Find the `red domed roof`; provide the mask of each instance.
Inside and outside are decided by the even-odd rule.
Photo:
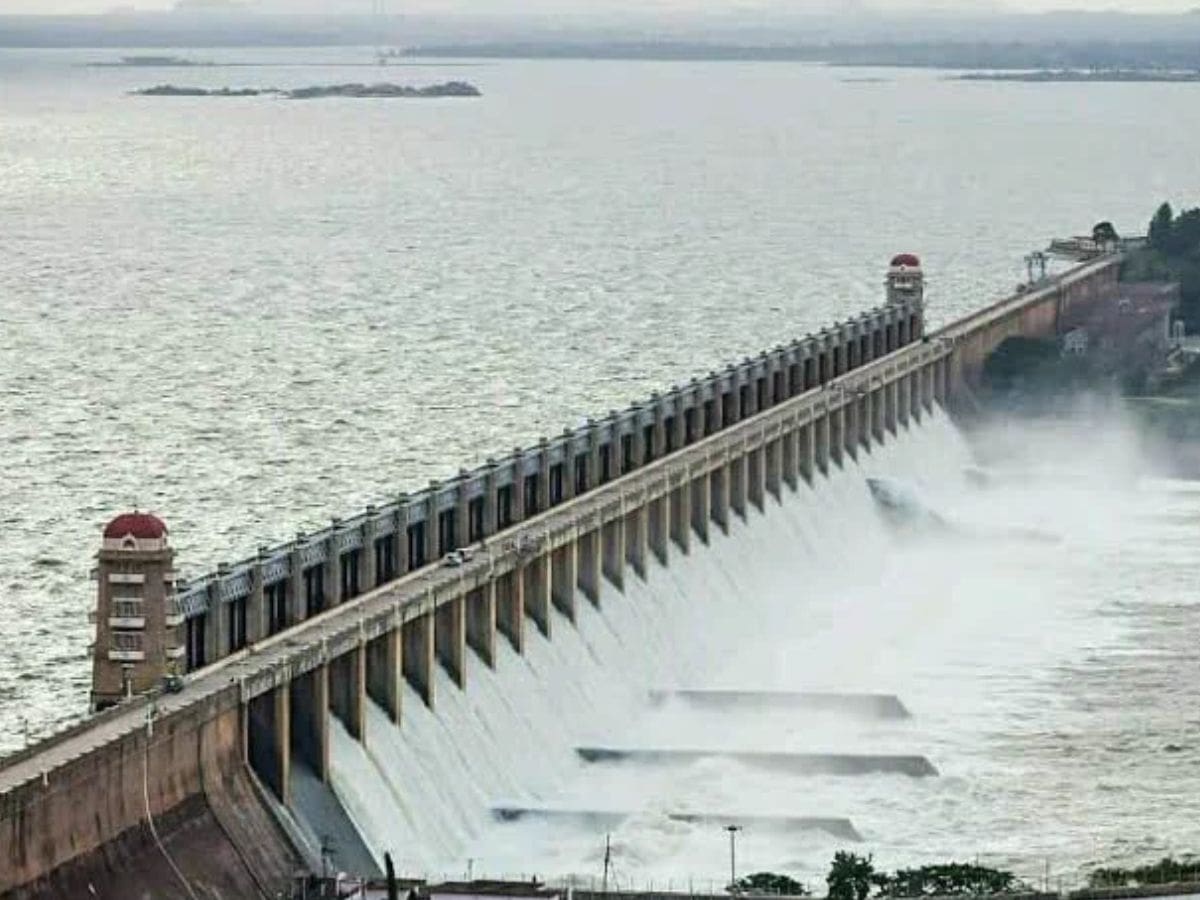
[[[910,253],[903,253],[895,256],[891,261],[891,267],[900,267],[921,268],[921,263],[919,257]]]
[[[153,515],[136,511],[119,515],[106,526],[103,533],[104,539],[120,539],[130,535],[139,540],[149,540],[160,539],[166,536],[167,532],[166,526],[160,519]]]

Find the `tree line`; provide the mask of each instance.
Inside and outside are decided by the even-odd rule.
[[[1135,281],[1149,280],[1178,281],[1181,286],[1181,304],[1177,316],[1184,321],[1189,333],[1200,329],[1200,208],[1187,209],[1176,214],[1170,203],[1163,202],[1150,221],[1146,246],[1128,255],[1121,274],[1122,280]]]
[[[893,872],[877,870],[872,856],[840,851],[834,855],[826,880],[828,900],[853,900],[943,897],[990,897],[1034,892],[1033,888],[1009,871],[975,864],[953,862],[898,869]],[[1097,868],[1088,873],[1089,888],[1112,888],[1200,882],[1200,860],[1190,855],[1177,860],[1169,856],[1155,863],[1128,868],[1114,867]],[[788,875],[768,872],[760,872],[739,879],[732,887],[737,894],[804,897],[812,895],[806,886]]]
[[[1013,873],[980,865],[955,862],[900,869],[890,873],[876,869],[872,857],[839,850],[835,855],[826,879],[828,900],[865,900],[869,897],[888,898],[915,898],[937,896],[969,896],[976,897],[1025,892],[1029,890]],[[789,876],[776,873],[761,872],[739,879],[733,886],[735,893],[784,895],[801,897],[811,895],[803,884]]]

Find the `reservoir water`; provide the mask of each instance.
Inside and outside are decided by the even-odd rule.
[[[886,72],[884,83],[847,82],[856,72],[801,65],[520,62],[390,69],[388,78],[417,84],[462,77],[481,87],[482,99],[426,102],[128,97],[127,91],[156,82],[290,87],[378,77],[352,50],[198,51],[199,58],[277,62],[277,66],[161,71],[83,68],[118,51],[0,51],[0,713],[0,750],[78,716],[87,702],[91,559],[104,520],[136,503],[167,518],[183,572],[192,574],[472,462],[879,302],[883,263],[897,249],[923,254],[933,321],[945,321],[1012,290],[1024,253],[1104,217],[1135,233],[1162,198],[1193,204],[1194,156],[1183,142],[1147,141],[1168,120],[1182,134],[1200,126],[1191,85],[959,84],[925,71]],[[779,508],[776,527],[803,560],[761,583],[739,577],[737,541],[702,565],[729,593],[696,604],[709,615],[643,623],[680,669],[620,668],[620,597],[577,637],[595,650],[595,671],[526,712],[549,745],[544,772],[522,758],[462,759],[483,785],[431,816],[426,843],[411,841],[410,866],[450,867],[476,857],[492,871],[597,872],[594,834],[527,823],[494,832],[479,811],[505,799],[554,803],[642,802],[648,813],[616,835],[628,878],[723,878],[724,833],[665,822],[657,813],[687,801],[749,812],[773,799],[793,815],[846,815],[887,863],[956,855],[1012,860],[1025,873],[1071,874],[1091,860],[1143,859],[1196,846],[1196,662],[1199,489],[1147,477],[1128,432],[1114,425],[1110,442],[1050,439],[1066,471],[975,495],[957,485],[968,451],[944,421],[872,464],[910,475],[951,508],[1052,528],[1059,543],[956,546],[896,540],[875,517],[860,471],[847,471],[817,499],[831,511]],[[577,773],[552,724],[576,698],[593,698],[594,721],[569,723],[595,742],[720,734],[737,746],[925,753],[942,773],[937,780],[778,781],[709,761],[673,774]],[[653,677],[693,684],[896,692],[915,713],[907,726],[859,732],[745,716],[715,722],[682,710],[624,716]],[[814,835],[783,841],[745,834],[745,865],[819,873],[831,846]],[[340,790],[377,844],[406,826],[368,804],[372,774],[339,752]],[[458,710],[448,703],[414,744],[432,748],[454,715],[465,727],[488,695],[481,676]],[[726,647],[713,624],[733,602],[759,609],[758,629]],[[508,666],[560,671],[568,645],[556,640]],[[680,606],[701,581],[646,586]],[[427,770],[429,792],[454,772]]]

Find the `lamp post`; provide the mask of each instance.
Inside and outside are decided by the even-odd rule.
[[[730,888],[731,892],[736,891],[736,835],[743,827],[734,824],[726,825],[725,830],[729,833],[730,845]]]

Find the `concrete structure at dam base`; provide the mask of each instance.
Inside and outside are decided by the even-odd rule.
[[[164,528],[141,534],[142,520],[109,526],[102,557],[97,653],[97,707],[134,695],[63,732],[0,761],[0,897],[276,897],[288,891],[298,870],[320,871],[323,853],[292,817],[295,766],[329,782],[332,717],[356,740],[370,746],[366,710],[371,701],[400,723],[407,688],[437,714],[436,668],[446,670],[456,690],[469,691],[467,653],[493,668],[501,640],[521,654],[530,628],[552,640],[555,623],[574,622],[580,604],[600,604],[602,581],[619,590],[655,565],[704,551],[712,536],[769,502],[788,503],[802,483],[813,483],[973,392],[988,354],[1008,336],[1051,337],[1069,312],[1113,298],[1121,259],[1116,255],[1089,262],[931,334],[926,332],[919,260],[904,254],[892,261],[886,306],[548,440],[355,517],[190,583],[174,579]],[[150,656],[183,674],[182,691],[150,689],[141,669]]]

